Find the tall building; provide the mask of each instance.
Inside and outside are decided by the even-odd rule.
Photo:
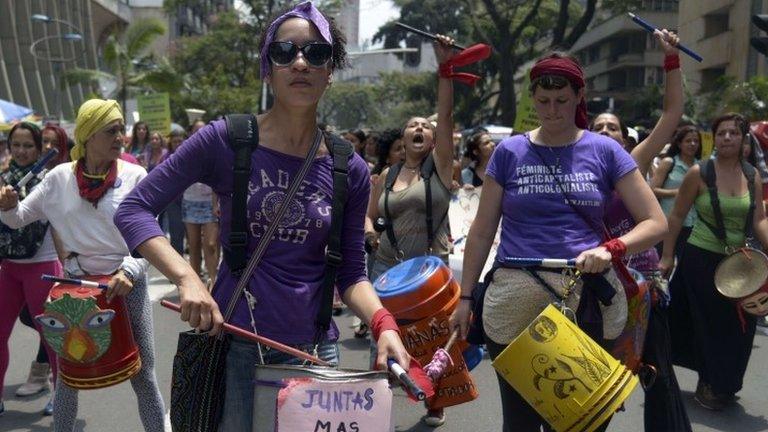
[[[106,40],[115,28],[123,28],[132,22],[152,16],[168,22],[168,32],[154,44],[153,50],[160,55],[167,53],[175,38],[193,34],[202,34],[207,31],[209,18],[219,12],[233,8],[234,0],[202,0],[194,7],[179,7],[170,17],[162,8],[162,0],[0,0],[0,98],[34,109],[37,114],[57,115],[59,110],[67,119],[73,119],[77,108],[90,93],[89,89],[82,85],[62,86],[57,84],[64,70],[76,67],[88,69],[101,69],[105,66],[100,63],[101,51]],[[34,15],[43,15],[52,18],[50,22],[32,19]],[[72,33],[80,33],[82,40],[72,40]],[[34,44],[34,55],[30,50]]]
[[[712,89],[718,78],[724,75],[732,76],[741,81],[760,75],[764,76],[768,74],[768,63],[765,57],[761,55],[750,46],[749,38],[756,35],[756,28],[751,25],[750,18],[751,14],[768,13],[768,0],[680,0],[679,31],[681,39],[692,49],[703,56],[703,60],[700,64],[686,56],[682,56],[682,65],[690,88],[697,92],[706,92]]]
[[[572,53],[578,58],[584,69],[590,108],[594,112],[609,109],[620,111],[627,109],[626,103],[637,95],[638,90],[648,85],[663,83],[663,51],[658,46],[654,36],[634,23],[625,13],[596,20],[596,24],[586,31],[572,48]],[[661,28],[677,29],[678,0],[644,0],[636,13],[647,21]],[[647,116],[647,113],[625,113],[632,117]]]
[[[343,4],[336,18],[341,29],[344,33],[347,40],[347,46],[349,50],[354,50],[358,48],[359,44],[360,7],[360,0],[343,0]]]

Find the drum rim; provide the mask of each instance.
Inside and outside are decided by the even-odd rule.
[[[740,299],[751,296],[762,288],[768,281],[768,255],[757,249],[749,247],[744,247],[728,255],[719,262],[715,270],[713,280],[716,288],[719,293],[728,298],[735,299]],[[729,276],[721,273],[726,270],[726,265],[734,260],[738,255],[743,254],[745,250],[757,257],[762,257],[762,262],[764,266],[765,279],[755,286],[747,288],[743,285],[735,286],[724,285],[722,279]]]

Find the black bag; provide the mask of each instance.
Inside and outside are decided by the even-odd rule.
[[[173,361],[170,416],[173,432],[214,432],[218,429],[225,396],[226,358],[231,338],[223,334],[218,337],[211,337],[206,333],[199,333],[193,330],[180,333],[177,350]],[[243,176],[242,171],[250,173],[250,156],[258,145],[258,127],[255,117],[251,115],[234,115],[226,117],[229,144],[235,152],[234,167],[233,204],[233,222],[239,219],[245,220],[246,207],[243,200],[238,201],[238,197],[247,197],[247,187],[248,175]],[[245,262],[245,239],[242,243],[242,262]],[[235,294],[230,301],[233,305],[239,296]],[[235,242],[235,247],[240,247],[241,243]],[[225,315],[225,321],[230,317]]]
[[[44,240],[49,224],[48,222],[37,221],[17,229],[13,229],[0,222],[0,259],[26,259],[34,257],[41,246]],[[26,191],[28,191],[41,181],[36,175],[22,189],[20,193],[20,197],[22,201]],[[14,183],[13,174],[6,172],[3,176],[3,180],[5,184],[10,184]]]
[[[477,283],[472,291],[473,305],[472,318],[466,340],[471,344],[476,345],[481,345],[485,344],[482,314],[483,316],[483,306],[485,294],[489,285],[492,282],[494,273],[500,267],[495,261],[493,266],[486,274],[482,282]]]

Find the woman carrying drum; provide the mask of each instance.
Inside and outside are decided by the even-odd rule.
[[[239,298],[229,323],[316,355],[333,364],[338,364],[337,328],[333,326],[319,334],[315,321],[321,302],[321,284],[325,268],[325,251],[329,241],[333,187],[333,161],[331,137],[320,133],[317,124],[317,107],[336,70],[346,64],[345,40],[339,28],[310,2],[304,2],[272,21],[261,40],[262,77],[272,86],[275,97],[274,107],[257,118],[259,142],[252,154],[248,203],[247,262],[281,202],[308,157],[312,158],[301,186],[250,279],[243,296]],[[225,310],[235,290],[238,279],[232,272],[226,259],[221,263],[212,296],[187,262],[173,250],[154,217],[188,186],[197,181],[209,185],[221,199],[221,241],[226,258],[233,248],[229,240],[233,213],[240,211],[232,206],[234,153],[228,142],[226,121],[214,121],[193,135],[163,164],[154,169],[118,210],[115,219],[131,249],[141,254],[178,286],[181,304],[181,318],[192,326],[215,336],[222,328],[223,318],[220,308]],[[348,189],[340,238],[343,259],[338,268],[336,284],[345,303],[372,328],[378,344],[377,366],[385,370],[388,357],[407,367],[410,358],[400,339],[395,322],[382,306],[366,276],[363,231],[364,216],[370,191],[369,171],[366,163],[357,153],[349,157]],[[233,337],[226,358],[226,390],[220,432],[252,431],[255,364],[302,364],[301,360],[274,350],[262,350],[260,346],[245,339]]]
[[[768,222],[761,202],[763,198],[761,177],[751,165],[742,162],[742,147],[750,125],[741,114],[729,113],[716,118],[712,123],[716,154],[715,158],[692,167],[686,175],[678,192],[673,210],[669,217],[670,231],[666,238],[660,267],[665,274],[671,273],[674,263],[674,249],[682,224],[691,207],[695,207],[698,215],[670,284],[670,291],[673,301],[670,310],[670,325],[672,338],[673,358],[675,364],[697,371],[700,376],[694,398],[705,408],[719,411],[734,402],[736,394],[741,388],[752,349],[756,320],[752,315],[742,315],[730,300],[719,293],[715,287],[715,270],[733,249],[743,247],[752,235],[763,245],[768,244]],[[762,286],[765,281],[755,281]],[[709,181],[704,180],[713,174]]]
[[[6,185],[0,192],[0,220],[9,226],[17,228],[45,218],[55,230],[68,256],[64,263],[65,274],[72,277],[91,275],[112,275],[106,293],[107,299],[125,295],[131,327],[141,358],[141,369],[130,379],[138,401],[140,417],[146,431],[163,431],[164,419],[164,404],[155,378],[153,336],[151,307],[146,286],[146,261],[132,257],[116,226],[111,221],[117,206],[147,173],[142,167],[119,160],[124,132],[123,117],[117,102],[113,100],[90,99],[80,107],[76,121],[75,138],[76,144],[71,153],[73,162],[59,165],[48,173],[42,182],[22,202],[12,187]],[[70,432],[74,429],[77,413],[78,391],[63,383],[59,373],[54,401],[54,430],[58,432]]]
[[[375,253],[370,279],[374,281],[389,269],[401,262],[418,256],[429,255],[437,256],[447,264],[451,246],[447,216],[453,172],[452,114],[453,106],[453,84],[450,78],[440,77],[438,87],[438,120],[436,128],[425,117],[414,117],[408,120],[402,132],[402,140],[405,150],[405,160],[383,170],[376,180],[368,207],[365,229],[366,242]],[[439,65],[453,58],[452,39],[438,35],[440,42],[433,45]],[[444,423],[445,417],[442,409],[430,410],[423,421],[430,426],[438,426]]]
[[[62,270],[54,245],[51,229],[46,221],[39,221],[25,229],[17,230],[14,236],[4,234],[0,246],[2,262],[0,269],[0,349],[0,392],[3,387],[5,375],[8,367],[9,351],[8,342],[17,317],[24,308],[21,321],[39,332],[39,326],[30,318],[42,313],[50,285],[40,279],[41,274],[60,275]],[[23,122],[15,124],[9,133],[9,144],[11,155],[10,167],[0,175],[0,184],[7,186],[14,186],[29,172],[42,154],[43,146],[40,129],[30,123]],[[48,389],[49,371],[56,380],[57,367],[55,354],[47,344],[43,344],[41,335],[37,358],[32,364],[28,381],[16,391],[16,396],[30,396]],[[36,176],[19,190],[23,200],[39,185],[40,181]],[[49,401],[44,411],[45,415],[50,415],[52,403]],[[0,397],[0,413],[4,410],[2,399]]]
[[[691,430],[690,424],[672,365],[669,329],[667,314],[668,295],[665,283],[658,268],[659,258],[655,247],[638,253],[625,256],[623,260],[625,265],[640,272],[650,284],[654,306],[650,308],[648,327],[642,354],[642,362],[654,368],[645,384],[644,422],[646,431],[673,431],[682,432]],[[654,157],[671,138],[683,113],[683,88],[678,52],[675,46],[678,40],[676,34],[663,30],[656,32],[655,36],[665,53],[664,67],[666,72],[664,101],[662,115],[648,137],[632,148],[630,154],[637,164],[639,172],[645,178]],[[605,219],[607,227],[612,237],[624,235],[636,225],[620,198],[615,193],[607,207]],[[590,126],[591,131],[613,138],[629,152],[630,148],[626,139],[626,127],[617,115],[610,113],[602,113],[594,118]]]
[[[472,308],[472,292],[491,247],[502,214],[501,240],[496,260],[501,266],[509,258],[576,258],[576,267],[589,278],[581,294],[592,291],[601,299],[603,330],[597,337],[616,339],[624,326],[626,307],[622,287],[610,265],[613,260],[648,249],[661,239],[666,229],[663,213],[633,159],[614,140],[588,131],[583,72],[574,58],[555,53],[539,59],[531,71],[531,90],[540,127],[528,133],[503,140],[496,148],[487,169],[478,213],[468,235],[462,277],[462,300],[451,318],[451,328],[459,327],[462,337],[467,336]],[[490,355],[494,359],[553,299],[553,294],[563,297],[560,270],[555,273],[539,269],[502,268],[496,271],[484,297],[483,328]],[[497,373],[501,392],[505,431],[539,431],[545,420]],[[623,199],[637,226],[619,238],[604,242],[602,226],[605,202],[609,201],[614,191]],[[575,309],[574,298],[568,298],[567,303]],[[553,292],[544,287],[545,282]]]

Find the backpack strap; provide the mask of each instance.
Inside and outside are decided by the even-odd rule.
[[[389,210],[389,195],[392,190],[398,175],[402,168],[403,162],[398,162],[390,167],[385,180],[384,199],[385,231],[390,242],[395,251],[396,255],[400,257],[400,250],[394,231],[391,214]]]
[[[747,162],[742,160],[742,171],[747,179],[750,203],[749,208],[745,222],[744,230],[745,240],[751,239],[753,236],[753,218],[756,205],[755,200],[755,185],[754,185],[756,174],[756,168]]]
[[[432,246],[435,234],[434,230],[433,215],[433,205],[431,186],[431,177],[435,170],[434,163],[434,159],[431,151],[430,154],[422,161],[420,174],[425,186],[426,204],[427,247],[427,251],[431,254],[432,250]]]
[[[229,145],[234,150],[233,191],[231,209],[231,230],[228,237],[229,243],[229,250],[223,249],[224,259],[233,275],[239,276],[246,266],[247,262],[247,253],[246,249],[248,236],[247,229],[247,198],[248,184],[251,172],[251,156],[258,146],[259,140],[258,124],[254,115],[250,114],[230,114],[225,117]]]
[[[727,240],[725,227],[716,184],[716,173],[713,159],[709,159],[706,161],[699,162],[700,174],[706,185],[709,192],[710,201],[715,219],[715,226],[707,221],[697,212],[699,218],[715,235],[719,239],[727,246]],[[750,204],[743,230],[745,236],[745,240],[752,237],[753,229],[753,218],[755,207],[755,188],[754,184],[756,173],[755,168],[743,160],[741,164],[742,171],[748,182],[748,187]]]
[[[325,253],[325,269],[323,279],[321,283],[322,302],[316,318],[317,333],[314,344],[319,344],[327,331],[330,327],[334,288],[339,267],[342,263],[343,257],[341,250],[341,236],[348,193],[349,158],[353,155],[354,149],[350,143],[335,135],[326,134],[326,139],[330,140],[333,159],[333,188],[331,222],[327,246]]]

